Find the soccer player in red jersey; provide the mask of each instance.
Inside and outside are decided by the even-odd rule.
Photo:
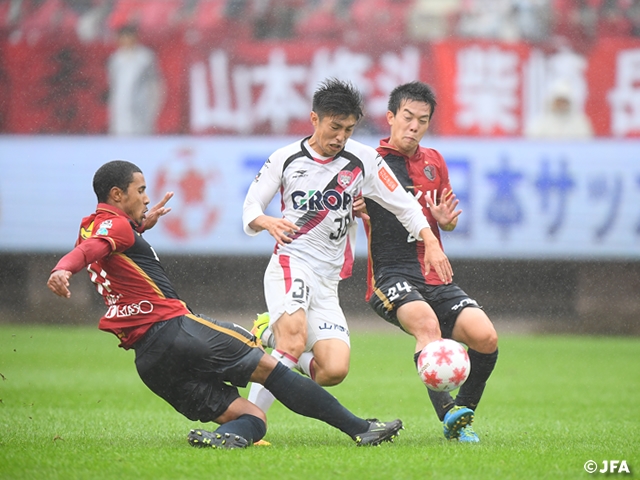
[[[154,250],[141,234],[155,225],[159,218],[170,211],[166,204],[174,194],[168,192],[160,203],[149,210],[144,176],[136,165],[125,161],[111,161],[99,168],[94,176],[93,185],[98,201],[96,212],[83,219],[75,248],[60,260],[50,275],[48,286],[56,295],[69,299],[69,278],[85,267],[108,308],[99,325],[99,329],[113,333],[119,338],[121,347],[135,350],[136,368],[143,382],[154,392],[190,420],[220,424],[216,431],[192,430],[188,436],[189,443],[196,447],[242,448],[259,441],[266,434],[266,416],[257,406],[240,396],[237,387],[244,387],[251,381],[263,384],[287,407],[297,413],[324,421],[347,434],[359,445],[374,445],[393,439],[402,427],[402,421],[383,422],[362,419],[354,415],[315,382],[290,370],[264,351],[250,332],[232,323],[218,321],[193,313],[177,295]]]
[[[492,323],[482,308],[456,284],[443,282],[432,268],[425,268],[423,243],[413,238],[394,216],[373,200],[366,198],[366,212],[361,209],[362,200],[353,206],[362,212],[369,241],[368,288],[366,299],[379,316],[414,336],[416,340],[414,360],[417,364],[418,355],[427,344],[439,338],[450,338],[467,345],[472,369],[467,380],[461,387],[455,401],[448,392],[428,392],[439,419],[443,421],[445,437],[463,442],[478,442],[479,438],[471,426],[476,409],[498,357],[498,337]],[[451,232],[456,226],[461,210],[456,210],[458,201],[452,191],[446,162],[438,151],[420,146],[420,141],[428,129],[436,104],[435,96],[429,86],[419,81],[398,86],[390,95],[387,116],[390,127],[390,137],[382,140],[377,149],[404,188],[417,198],[429,223],[441,246],[440,229]]]

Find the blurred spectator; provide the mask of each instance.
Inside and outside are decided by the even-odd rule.
[[[345,32],[349,28],[350,22],[350,14],[349,9],[353,0],[312,0],[307,2],[307,6],[301,10],[296,26],[296,37],[306,39],[342,40]]]
[[[76,30],[79,39],[86,42],[92,41],[105,36],[107,30],[106,23],[107,18],[112,9],[115,0],[67,0],[68,5],[78,14],[78,18]]]
[[[157,118],[163,98],[162,89],[162,81],[158,71],[155,53],[139,42],[136,28],[132,26],[124,26],[119,29],[118,36],[118,48],[109,59],[108,63],[109,85],[109,132],[116,135],[148,135],[154,133]]]
[[[4,2],[0,0],[0,14],[3,18],[3,25],[12,29],[17,33],[18,38],[23,36],[32,42],[48,35],[61,36],[76,35],[81,41],[91,41],[105,34],[105,19],[112,6],[113,0],[4,0]]]
[[[117,31],[121,27],[127,25],[136,25],[141,35],[145,38],[149,38],[167,35],[171,35],[175,29],[180,27],[183,20],[183,10],[185,6],[190,7],[190,0],[115,0],[115,5],[109,17],[108,22],[110,28]]]
[[[294,37],[295,30],[295,26],[300,8],[306,4],[305,0],[254,0],[252,8],[252,14],[254,21],[254,37],[257,39],[290,39]]]
[[[598,38],[615,37],[627,37],[631,35],[632,26],[627,14],[628,6],[627,2],[622,3],[617,0],[602,0],[598,14],[597,34]]]
[[[457,33],[463,37],[478,38],[485,38],[508,42],[524,40],[534,42],[546,41],[550,28],[551,14],[550,0],[468,0],[463,4],[457,29]]]
[[[592,45],[596,38],[598,15],[597,7],[593,0],[553,0],[553,30],[554,34],[564,38],[569,41],[573,50],[580,52],[586,52]]]
[[[9,28],[16,26],[21,19],[22,15],[24,0],[5,0],[4,2],[0,2],[0,28],[4,29]]]
[[[202,41],[209,43],[217,43],[223,39],[232,40],[239,37],[250,38],[250,31],[244,18],[247,0],[186,0],[190,3],[185,5],[182,12],[185,25],[188,29],[187,40],[191,43]]]
[[[543,113],[534,119],[527,127],[525,133],[527,137],[538,139],[584,139],[591,138],[593,134],[591,123],[589,119],[582,110],[577,107],[570,84],[564,80],[557,80],[550,87]]]
[[[640,0],[631,0],[631,4],[627,10],[627,16],[629,20],[631,27],[630,34],[635,37],[640,37]]]
[[[512,14],[512,6],[510,0],[473,0],[464,4],[457,28],[457,34],[463,37],[476,38],[482,38],[506,41],[516,41],[519,37],[515,20]]]
[[[400,45],[406,37],[407,27],[407,19],[410,7],[414,4],[414,0],[354,0],[351,10],[352,17],[355,27],[355,33],[362,44],[373,46]]]
[[[552,13],[550,0],[512,0],[512,12],[517,29],[521,40],[537,43],[545,42],[548,38],[551,30]]]
[[[13,13],[16,14],[19,8],[21,21],[18,26],[20,33],[31,41],[36,41],[48,35],[67,35],[74,33],[78,20],[78,14],[72,9],[68,5],[64,0],[25,0],[14,5]]]
[[[438,1],[426,0],[416,0],[414,5],[411,7],[408,18],[408,32],[409,38],[418,41],[434,41],[443,39],[452,35],[455,28],[462,5],[462,0],[442,0]]]

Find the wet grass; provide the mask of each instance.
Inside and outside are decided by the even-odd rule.
[[[395,443],[372,448],[357,448],[347,436],[320,422],[295,415],[277,403],[270,412],[267,438],[273,445],[240,451],[197,450],[187,446],[186,432],[197,425],[184,418],[146,389],[135,373],[132,353],[116,348],[117,338],[90,327],[33,327],[5,325],[0,330],[0,478],[167,478],[267,479],[382,478],[501,478],[588,478],[583,466],[589,460],[595,460],[601,469],[603,460],[626,460],[631,472],[640,471],[640,420],[634,408],[640,396],[640,338],[548,336],[502,336],[499,361],[477,413],[475,427],[483,442],[477,445],[461,445],[445,441],[424,389],[413,370],[411,337],[398,333],[353,333],[351,373],[342,385],[329,389],[345,405],[361,417],[402,418],[407,428]]]

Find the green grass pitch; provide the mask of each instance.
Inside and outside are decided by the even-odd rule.
[[[116,348],[117,338],[90,327],[33,327],[0,325],[0,479],[82,479],[139,478],[168,479],[187,478],[246,479],[449,479],[551,479],[603,477],[603,473],[588,474],[583,467],[588,460],[595,460],[601,469],[604,460],[625,460],[632,474],[615,476],[632,477],[640,476],[640,359],[640,339],[572,336],[503,336],[500,341],[500,357],[476,416],[475,428],[482,440],[477,446],[446,442],[425,391],[416,374],[412,362],[413,340],[403,333],[353,333],[351,372],[343,384],[329,390],[349,408],[362,417],[401,418],[407,426],[395,443],[360,449],[344,434],[320,422],[295,415],[277,403],[270,412],[267,438],[273,446],[230,451],[193,449],[185,442],[188,430],[201,425],[188,421],[145,388],[134,369],[133,353]]]

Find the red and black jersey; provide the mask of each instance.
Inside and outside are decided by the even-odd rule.
[[[155,252],[138,231],[138,226],[122,211],[116,207],[100,203],[95,213],[82,220],[79,237],[76,243],[78,245],[90,238],[105,240],[111,247],[111,253],[105,257],[91,263],[87,267],[91,280],[95,285],[97,290],[103,297],[108,310],[100,320],[99,329],[117,334],[121,341],[120,347],[128,348],[138,340],[148,329],[154,323],[190,313],[185,303],[179,299]]]
[[[375,287],[376,279],[390,275],[400,275],[418,283],[426,283],[432,285],[443,284],[433,268],[426,272],[424,266],[424,243],[415,239],[398,221],[394,215],[372,200],[366,199],[367,210],[370,220],[364,223],[369,245],[367,302],[371,296]],[[447,197],[451,192],[448,170],[442,154],[433,149],[419,147],[415,154],[409,158],[394,149],[389,143],[389,138],[381,140],[378,150],[403,187],[417,198],[433,232],[442,247],[439,228],[427,205],[425,198],[429,196],[439,205],[443,189],[447,189]]]

